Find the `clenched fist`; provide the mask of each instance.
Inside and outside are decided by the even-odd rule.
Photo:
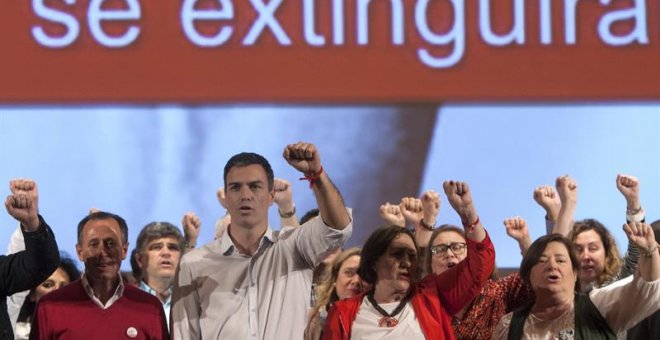
[[[295,144],[290,144],[285,147],[283,154],[284,159],[293,167],[306,175],[317,175],[321,170],[320,155],[315,145],[310,143],[299,142]]]
[[[38,208],[38,196],[37,185],[33,180],[27,179],[10,180],[10,187],[11,195],[8,196],[5,202],[5,206],[9,214],[21,223],[24,229],[29,232],[37,229],[39,225]]]

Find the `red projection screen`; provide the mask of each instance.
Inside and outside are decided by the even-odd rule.
[[[0,101],[6,104],[41,103],[149,103],[153,102],[204,103],[409,103],[451,101],[526,101],[639,100],[657,99],[660,92],[660,7],[657,1],[631,0],[614,1],[546,0],[472,1],[454,0],[144,0],[14,0],[4,1],[0,19],[4,24],[0,36],[3,51],[0,64]]]

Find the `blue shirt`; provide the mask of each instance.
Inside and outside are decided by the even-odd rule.
[[[170,294],[169,294],[168,298],[164,301],[162,301],[158,295],[157,291],[156,291],[149,286],[143,281],[140,281],[140,283],[139,287],[141,290],[146,292],[152,295],[157,297],[162,304],[166,318],[168,329],[170,328],[170,313],[171,305],[172,289],[171,285],[168,290]]]

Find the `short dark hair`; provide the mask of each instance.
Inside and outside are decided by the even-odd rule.
[[[176,239],[182,252],[184,248],[184,239],[179,229],[171,223],[167,222],[155,222],[148,223],[140,232],[135,245],[136,252],[142,252],[148,243],[153,240],[168,237],[172,237]]]
[[[577,272],[579,268],[579,262],[577,256],[574,251],[572,242],[568,239],[560,234],[551,234],[540,237],[535,241],[531,245],[528,249],[523,258],[520,267],[520,275],[524,282],[531,288],[531,268],[538,263],[540,258],[547,247],[550,243],[555,242],[561,243],[566,247],[571,263],[573,271]],[[579,292],[579,279],[576,282],[575,290]]]
[[[118,215],[112,213],[101,211],[97,211],[86,216],[79,222],[77,231],[78,243],[80,246],[82,243],[82,234],[84,226],[90,221],[94,220],[98,220],[113,219],[117,222],[120,228],[122,242],[124,246],[128,244],[128,228],[126,222],[123,218]]]
[[[408,229],[397,226],[389,226],[376,229],[369,237],[362,248],[362,253],[358,273],[361,279],[370,284],[375,284],[377,280],[377,274],[375,268],[376,262],[384,255],[395,238],[402,234],[409,235],[415,244],[416,251],[418,254],[418,248],[415,242],[414,235]],[[419,271],[415,274],[418,275]],[[416,263],[412,265],[418,265]]]
[[[142,271],[138,263],[136,254],[138,253],[138,249],[134,248],[131,253],[130,256],[131,274],[132,272],[133,278],[137,281],[135,282],[140,282],[142,279]]]
[[[274,182],[274,174],[272,169],[268,161],[262,156],[258,154],[249,152],[245,152],[234,155],[230,158],[225,165],[224,170],[223,180],[225,183],[225,191],[226,189],[226,185],[227,175],[230,170],[235,167],[243,167],[255,164],[261,165],[265,172],[267,177],[268,185],[268,189],[270,192],[273,188]]]
[[[320,212],[319,209],[315,208],[306,212],[301,218],[299,222],[301,225],[305,223],[315,217],[319,216]]]
[[[62,269],[69,277],[70,283],[80,278],[80,272],[74,260],[65,252],[60,252],[60,263],[57,269]]]

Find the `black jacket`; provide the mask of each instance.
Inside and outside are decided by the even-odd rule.
[[[0,256],[0,340],[14,340],[12,327],[9,318],[7,310],[7,297],[17,292],[28,290],[35,287],[45,280],[57,269],[60,260],[59,253],[55,238],[51,229],[45,222],[41,216],[39,216],[40,224],[38,230],[30,233],[23,232],[26,250],[6,256]]]

